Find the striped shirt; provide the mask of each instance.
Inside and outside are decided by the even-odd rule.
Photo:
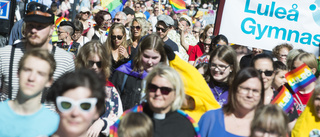
[[[9,79],[9,73],[10,59],[12,47],[11,45],[8,45],[0,49],[0,101],[4,101],[8,99]],[[56,62],[56,69],[53,75],[54,80],[58,78],[65,73],[71,71],[73,71],[75,68],[73,57],[67,52],[64,50],[60,48],[56,47],[55,53],[54,54],[54,58]],[[14,57],[12,71],[12,99],[15,99],[17,95],[19,88],[19,80],[17,76],[19,62],[26,50],[23,42],[20,42],[16,44],[14,55]]]

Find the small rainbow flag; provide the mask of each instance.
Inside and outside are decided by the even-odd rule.
[[[277,104],[279,106],[287,113],[290,111],[294,104],[294,100],[292,95],[288,89],[287,90],[286,86],[282,86],[282,87],[278,95],[272,100],[271,104]]]
[[[108,27],[106,32],[105,36],[109,36],[108,35],[110,28],[111,27]]]
[[[295,69],[291,71],[286,74],[285,75],[286,80],[287,78],[288,83],[294,92],[295,93],[301,89],[302,89],[307,86],[311,83],[315,81],[316,79],[316,78],[309,67],[304,63],[304,64]]]
[[[64,17],[59,17],[61,18],[58,18],[55,22],[56,27],[59,28],[60,23],[63,21],[69,21],[69,19]]]
[[[186,11],[187,11],[185,2],[182,0],[169,0],[169,2],[172,6],[172,10],[173,9],[175,13],[180,13]]]

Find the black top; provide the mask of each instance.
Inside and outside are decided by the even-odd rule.
[[[175,51],[179,52],[178,45],[173,41],[169,38],[168,39],[168,40],[164,42],[165,44],[171,47],[173,51]]]
[[[129,75],[128,76],[125,82],[124,79],[124,75],[128,75],[119,71],[115,71],[110,80],[113,83],[119,94],[122,102],[123,110],[126,110],[131,108],[139,104],[141,104],[140,103],[142,88],[141,83],[142,85],[142,79],[132,76]],[[121,88],[124,83],[123,91],[121,91]]]
[[[154,118],[154,114],[151,109],[150,109],[148,104],[147,103],[143,109],[144,113],[146,113],[152,120],[154,128],[154,132],[153,137],[195,137],[196,133],[195,134],[194,128],[191,122],[185,117],[178,112],[176,111],[171,111],[165,114],[165,118],[163,119],[158,119]]]

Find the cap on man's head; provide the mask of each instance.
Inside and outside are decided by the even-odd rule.
[[[80,11],[80,13],[84,13],[88,12],[91,13],[89,9],[86,7],[82,7]]]
[[[192,25],[192,21],[191,17],[190,17],[187,15],[182,15],[179,20],[180,21],[184,20],[185,21],[186,21],[191,28]]]
[[[59,27],[65,26],[69,26],[72,27],[73,31],[74,32],[70,35],[72,36],[75,32],[75,27],[73,23],[69,21],[64,21],[60,23]]]
[[[127,15],[132,14],[130,15],[135,15],[135,12],[133,11],[134,10],[128,7],[127,7],[123,9],[123,12]]]
[[[46,23],[50,23],[54,24],[54,15],[50,8],[42,4],[33,1],[29,3],[28,4],[24,20],[25,22],[29,22]]]
[[[174,21],[170,16],[166,15],[159,15],[157,18],[158,22],[161,21],[165,23],[167,27],[173,26],[174,25]]]

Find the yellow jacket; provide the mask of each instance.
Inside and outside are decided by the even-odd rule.
[[[292,137],[308,137],[312,135],[320,135],[320,120],[316,115],[314,108],[314,103],[315,95],[312,95],[308,102],[306,107],[304,111],[303,111],[298,119],[292,131]]]
[[[198,71],[197,69],[185,61],[180,58],[176,55],[174,60],[170,61],[169,63],[172,68],[173,68],[180,74],[184,84],[185,89],[185,93],[193,98],[195,102],[195,109],[193,110],[184,110],[185,112],[197,122],[199,121],[201,117],[206,111],[220,108],[220,106],[214,97],[209,87],[203,77]]]

